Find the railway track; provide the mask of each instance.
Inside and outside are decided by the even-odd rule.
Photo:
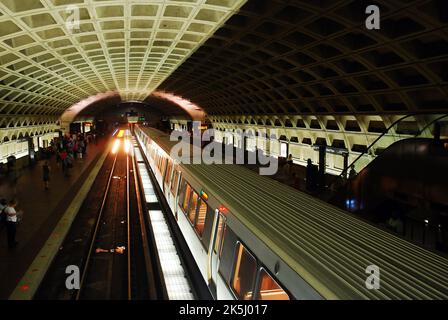
[[[151,257],[156,249],[151,240],[146,220],[144,216],[145,205],[142,201],[138,173],[135,169],[136,162],[133,155],[131,142],[125,137],[121,140],[121,145],[113,154],[109,155],[108,160],[97,179],[103,180],[97,183],[98,190],[92,189],[91,194],[85,201],[79,215],[79,221],[75,221],[64,243],[63,249],[55,259],[39,289],[35,299],[111,300],[165,299],[166,295],[158,273],[158,268]],[[78,290],[69,290],[62,285],[67,275],[64,271],[68,264],[74,264],[80,267],[80,286]],[[96,214],[92,218],[92,212],[87,211],[96,209]],[[126,142],[128,148],[124,148]]]

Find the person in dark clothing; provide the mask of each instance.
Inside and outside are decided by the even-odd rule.
[[[356,170],[355,169],[353,164],[350,168],[349,177],[350,180],[352,180],[356,178],[357,174]]]
[[[308,191],[312,191],[313,187],[313,165],[311,159],[308,159],[307,161],[306,174],[306,188]]]
[[[17,213],[15,209],[18,203],[14,200],[10,200],[12,201],[9,201],[8,205],[4,210],[6,217],[7,236],[8,242],[8,247],[11,249],[16,247],[18,243],[15,239],[16,235],[16,231],[18,219],[17,218]]]
[[[50,174],[50,167],[48,161],[45,161],[44,165],[43,166],[43,178],[45,189],[46,190],[50,189],[49,188]]]
[[[313,192],[315,191],[317,186],[318,172],[318,168],[317,166],[313,164],[311,159],[308,159],[307,163],[306,172],[306,189],[309,191]]]
[[[63,149],[60,153],[60,157],[62,165],[62,170],[65,175],[66,173],[67,167],[67,163],[66,159],[68,155],[65,149]]]

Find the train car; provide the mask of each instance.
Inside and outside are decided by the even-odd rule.
[[[131,145],[130,140],[131,134],[129,129],[123,128],[118,128],[113,132],[112,136],[115,138],[113,144],[112,149],[112,153],[116,154],[119,150],[123,150],[127,153],[129,153],[131,149]]]
[[[373,226],[344,211],[283,184],[238,165],[213,165],[181,163],[170,156],[170,152],[177,142],[170,141],[169,136],[156,129],[136,127],[135,133],[152,170],[205,281],[214,299],[269,300],[306,299],[448,299],[448,259],[417,246]]]

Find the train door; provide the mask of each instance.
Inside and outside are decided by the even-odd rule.
[[[219,262],[220,254],[222,245],[223,233],[223,229],[225,225],[225,217],[218,209],[215,210],[215,214],[212,231],[211,240],[209,245],[208,254],[208,285],[210,290],[212,294],[215,299],[217,298],[217,285]]]

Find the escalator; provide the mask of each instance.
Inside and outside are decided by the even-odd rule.
[[[364,155],[359,156],[349,167],[359,169],[358,174],[350,179],[344,179],[342,174],[338,188],[330,202],[374,223],[389,229],[398,235],[425,247],[441,251],[448,251],[448,115],[437,116],[421,130],[412,137],[397,139],[384,149],[378,147],[380,141],[385,139],[386,134],[380,136],[374,144],[367,149],[366,154],[375,150],[376,156],[366,163]]]

